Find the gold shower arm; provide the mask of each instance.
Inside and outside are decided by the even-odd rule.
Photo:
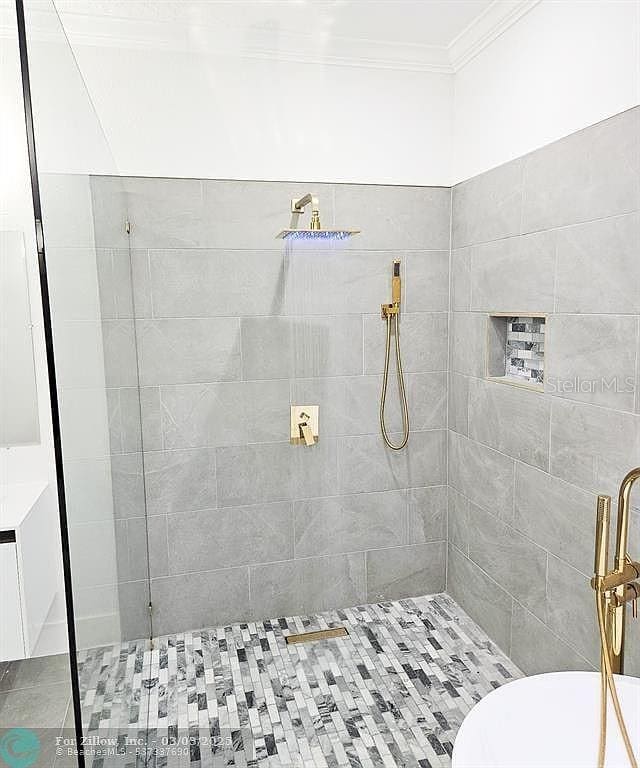
[[[291,211],[292,215],[291,220],[290,229],[297,229],[300,216],[304,211],[307,205],[311,204],[311,217],[310,230],[320,230],[319,205],[319,199],[313,193],[309,193],[298,199],[295,198],[291,199]]]

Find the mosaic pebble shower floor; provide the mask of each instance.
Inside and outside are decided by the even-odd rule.
[[[397,601],[177,634],[158,638],[152,650],[148,639],[84,652],[79,656],[84,717],[90,741],[99,738],[117,749],[87,758],[93,768],[133,766],[202,768],[224,766],[293,766],[305,768],[396,766],[439,768],[449,767],[453,741],[464,716],[476,702],[495,688],[522,674],[450,597],[440,594]],[[349,636],[298,644],[286,644],[285,636],[343,625]]]

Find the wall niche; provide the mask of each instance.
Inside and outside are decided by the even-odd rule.
[[[523,386],[540,391],[544,390],[544,359],[546,336],[546,314],[537,314],[496,313],[488,316],[487,353],[487,377],[491,380],[518,386]]]

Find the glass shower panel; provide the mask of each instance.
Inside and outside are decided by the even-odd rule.
[[[121,664],[143,674],[150,661],[149,571],[138,374],[126,200],[116,164],[53,3],[26,2],[25,15],[44,241],[48,275],[62,447],[83,726],[102,736],[136,735],[147,730],[146,696],[130,701],[128,685],[105,696],[94,673],[105,661],[121,656]],[[95,184],[96,177],[107,177],[105,184]]]

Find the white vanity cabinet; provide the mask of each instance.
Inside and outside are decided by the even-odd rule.
[[[51,488],[45,483],[0,485],[0,661],[24,658],[32,655],[55,596],[58,579],[56,556],[58,549],[56,542],[58,535],[56,504]]]

